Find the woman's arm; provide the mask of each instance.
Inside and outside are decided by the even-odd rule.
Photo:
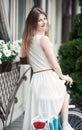
[[[52,68],[58,75],[61,79],[65,80],[71,84],[72,84],[73,80],[71,79],[72,78],[66,75],[63,75],[62,71],[58,62],[55,56],[50,42],[48,37],[46,36],[42,36],[40,40],[40,43],[41,47],[43,50],[45,54],[48,59],[48,60],[50,63]]]

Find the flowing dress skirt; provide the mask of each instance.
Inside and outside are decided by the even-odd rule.
[[[66,86],[64,85],[64,81],[60,79],[59,78],[58,76],[54,71],[50,70],[51,71],[46,71],[34,74],[33,74],[29,88],[28,93],[26,106],[24,120],[23,126],[23,130],[32,130],[32,119],[37,116],[43,116],[45,115],[48,119],[52,117],[53,117],[57,118],[59,113],[60,113],[64,100],[65,94],[67,93],[66,90]]]

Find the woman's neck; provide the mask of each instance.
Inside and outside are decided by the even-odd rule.
[[[44,35],[46,33],[44,32],[35,32],[34,35]]]

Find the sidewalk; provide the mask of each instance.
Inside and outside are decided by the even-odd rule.
[[[22,115],[15,121],[9,126],[8,126],[6,130],[22,130],[23,122],[24,114]]]

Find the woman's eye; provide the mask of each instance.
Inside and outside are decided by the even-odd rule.
[[[47,20],[46,16],[45,18],[37,20],[39,21],[37,22],[41,22]]]
[[[45,20],[47,20],[46,16],[44,19]]]
[[[43,19],[39,19],[38,22],[41,22],[42,20]]]

